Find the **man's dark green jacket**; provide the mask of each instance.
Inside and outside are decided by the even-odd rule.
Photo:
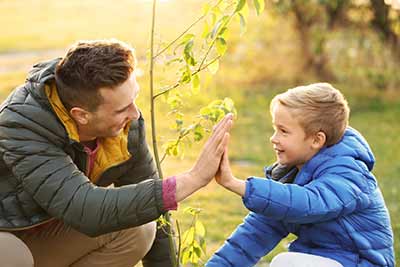
[[[88,156],[76,136],[76,127],[61,113],[67,114],[58,100],[58,95],[55,88],[54,71],[59,59],[35,65],[28,77],[25,84],[15,89],[0,107],[0,231],[14,231],[30,228],[55,218],[63,221],[75,229],[90,236],[96,236],[106,233],[140,225],[152,221],[165,212],[162,200],[162,183],[159,178],[145,140],[144,123],[142,116],[138,121],[132,121],[117,138],[104,138],[100,140],[101,151],[96,159],[96,177],[86,177]],[[105,188],[113,183],[114,187]],[[116,158],[118,162],[111,162]]]

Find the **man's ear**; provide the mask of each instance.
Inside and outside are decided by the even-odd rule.
[[[318,149],[318,150],[322,148],[325,145],[326,141],[326,135],[323,131],[319,131],[314,135],[314,139],[312,144],[313,148]]]
[[[73,107],[69,112],[71,116],[74,120],[74,121],[78,123],[78,124],[85,125],[89,122],[89,118],[90,116],[89,112],[82,108],[78,107]]]

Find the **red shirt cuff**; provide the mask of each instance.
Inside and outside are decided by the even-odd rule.
[[[162,193],[164,208],[166,210],[177,210],[176,193],[176,180],[175,176],[173,176],[163,180],[162,185]]]

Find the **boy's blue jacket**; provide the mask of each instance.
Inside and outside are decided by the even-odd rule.
[[[356,267],[395,266],[393,246],[393,233],[391,228],[389,215],[376,180],[371,171],[374,165],[375,160],[370,148],[364,138],[355,130],[349,127],[346,131],[341,141],[333,146],[321,150],[303,166],[292,184],[283,184],[272,179],[250,177],[246,183],[246,191],[243,201],[246,207],[251,211],[241,224],[218,251],[212,257],[206,265],[210,267],[219,266],[236,266],[241,267],[252,266],[258,262],[260,258],[267,254],[285,237],[291,232],[298,237],[289,247],[289,251],[306,253],[330,258],[339,262],[345,267]]]

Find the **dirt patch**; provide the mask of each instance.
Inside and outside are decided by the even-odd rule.
[[[28,51],[8,52],[4,53],[0,53],[0,74],[3,74],[13,72],[27,72],[34,64],[43,60],[50,59],[57,57],[60,57],[64,55],[65,51],[60,49],[53,50],[48,50]]]

